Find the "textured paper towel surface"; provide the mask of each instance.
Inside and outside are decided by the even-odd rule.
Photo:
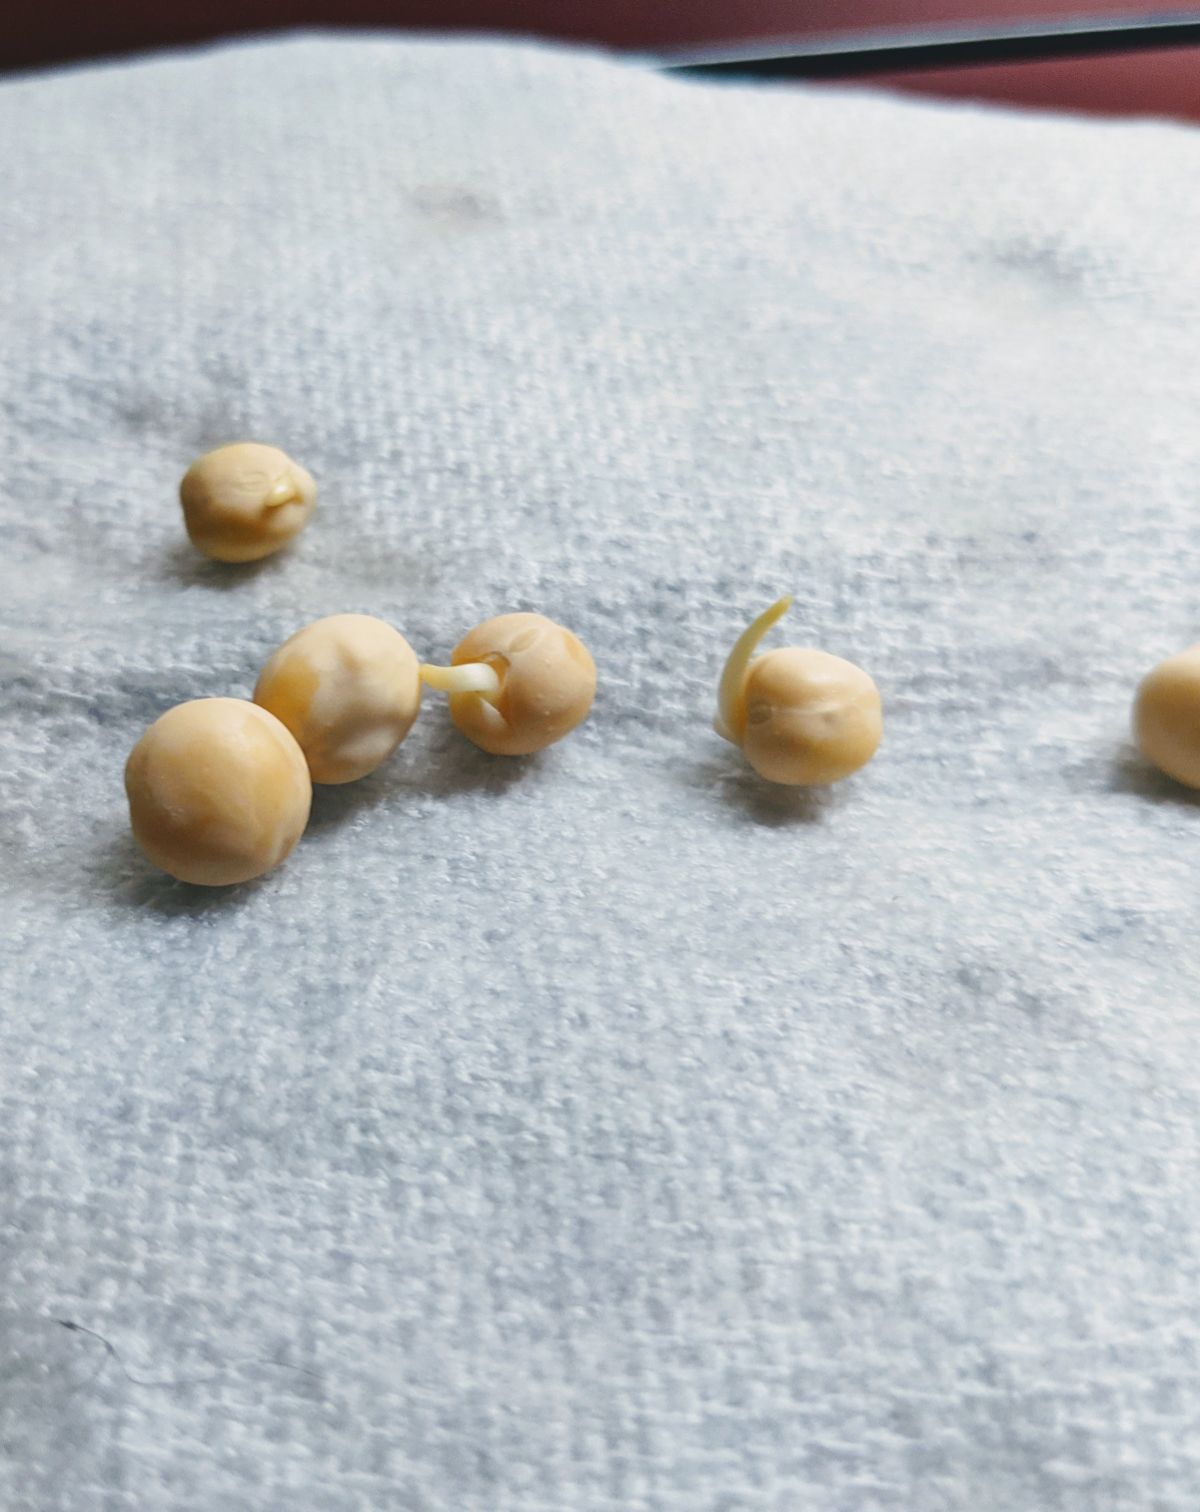
[[[0,329],[3,917],[0,923],[0,1500],[8,1512],[961,1512],[1191,1512],[1200,1501],[1200,997],[1197,990],[1200,809],[1124,752],[1129,690],[1146,665],[1197,637],[1199,137],[1180,128],[1042,120],[820,92],[700,87],[533,47],[312,39],[8,83],[0,89]],[[249,691],[267,650],[309,617],[350,609],[384,615],[433,658],[479,618],[506,608],[539,608],[580,632],[601,668],[594,719],[539,761],[506,765],[465,746],[434,699],[391,765],[361,785],[319,793],[311,831],[285,869],[255,887],[206,895],[152,873],[127,840],[120,766],[144,725],[178,699]],[[825,798],[794,799],[759,786],[708,729],[720,659],[745,620],[784,590],[798,593],[789,635],[862,661],[886,697],[886,744],[872,767]],[[244,435],[289,448],[321,481],[319,512],[295,550],[246,571],[206,564],[184,543],[173,489],[193,454]]]

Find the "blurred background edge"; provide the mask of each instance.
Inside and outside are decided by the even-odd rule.
[[[774,0],[706,0],[648,5],[631,0],[352,0],[323,5],[317,0],[98,0],[84,9],[74,0],[45,0],[36,7],[27,5],[0,34],[0,72],[20,72],[255,34],[319,28],[482,33],[583,43],[666,61],[693,48],[740,55],[781,51],[780,37],[790,39],[801,57],[789,76],[806,78],[805,42],[834,37],[838,47],[853,51],[856,36],[874,40],[882,31],[918,43],[963,27],[982,36],[1032,29],[1050,33],[1058,23],[1124,24],[1164,19],[1164,11],[1119,0],[1095,0],[1076,6],[1035,0],[991,0],[985,11],[966,0],[815,0],[797,5]],[[911,54],[902,68],[850,68],[844,81],[828,67],[823,76],[844,83],[951,98],[988,100],[1022,106],[1119,115],[1142,114],[1200,121],[1200,45],[1143,46],[1120,51],[920,67]],[[1200,11],[1178,15],[1200,23]]]

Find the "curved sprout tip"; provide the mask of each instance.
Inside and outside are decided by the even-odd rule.
[[[746,672],[759,643],[769,631],[790,610],[794,596],[788,595],[781,598],[755,618],[735,643],[724,666],[718,689],[718,710],[714,725],[716,733],[735,744],[740,744],[744,723],[743,694]]]
[[[283,475],[276,480],[269,491],[264,502],[266,508],[277,508],[287,504],[299,501],[299,494],[293,479],[287,475]]]

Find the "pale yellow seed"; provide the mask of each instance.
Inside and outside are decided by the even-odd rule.
[[[1134,703],[1133,724],[1135,740],[1144,756],[1167,775],[1192,788],[1200,788],[1200,646],[1194,646],[1162,661],[1148,673],[1139,686]]]
[[[877,750],[882,734],[881,702],[874,682],[861,667],[818,649],[787,647],[769,652],[752,663],[745,683],[747,719],[741,748],[757,773],[772,782],[805,786],[831,783],[846,777],[866,764]]]
[[[260,559],[280,549],[303,529],[313,511],[317,490],[312,476],[277,447],[242,441],[215,449],[196,460],[181,479],[180,496],[187,532],[193,544],[206,555],[221,561],[237,563]]]
[[[339,614],[315,621],[295,633],[276,650],[264,666],[255,689],[254,701],[275,715],[292,733],[305,755],[314,783],[341,784],[366,776],[388,759],[410,730],[419,710],[422,689],[418,659],[403,636],[383,620],[362,614]]]
[[[453,650],[450,668],[425,665],[421,671],[427,685],[449,692],[450,716],[462,733],[490,754],[513,756],[532,754],[563,738],[586,718],[594,698],[597,672],[589,651],[573,633],[538,613],[511,613],[490,618],[470,631]]]
[[[758,774],[775,783],[803,786],[826,784],[842,779],[866,764],[876,752],[882,736],[882,711],[878,690],[867,672],[849,661],[814,648],[784,647],[754,658],[758,642],[791,604],[786,598],[761,615],[738,640],[726,664],[719,691],[716,731],[740,747]]]
[[[304,757],[291,734],[273,715],[244,699],[210,698],[187,702],[170,709],[145,731],[128,758],[124,776],[134,836],[148,859],[178,880],[217,887],[246,881],[272,869],[290,853],[304,830],[310,812],[312,789]]]

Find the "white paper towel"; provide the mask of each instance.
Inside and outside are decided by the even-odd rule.
[[[15,1512],[720,1512],[1192,1512],[1200,1501],[1199,808],[1123,750],[1132,685],[1154,660],[1196,638],[1200,136],[1178,126],[1071,122],[804,89],[701,86],[536,46],[314,38],[17,80],[0,86],[0,532],[0,888],[0,1503]],[[250,691],[265,653],[308,618],[348,609],[384,615],[434,660],[484,615],[529,607],[571,625],[595,652],[601,688],[589,725],[535,762],[506,764],[465,745],[434,698],[395,760],[363,784],[319,792],[310,834],[279,874],[231,893],[194,892],[150,871],[128,840],[120,769],[141,728],[179,699]],[[800,797],[761,786],[708,728],[721,659],[747,619],[785,590],[799,595],[784,636],[861,661],[885,695],[886,743],[870,768],[826,796]],[[319,478],[318,514],[296,548],[249,570],[206,563],[185,544],[174,489],[194,454],[241,436],[283,445]]]

